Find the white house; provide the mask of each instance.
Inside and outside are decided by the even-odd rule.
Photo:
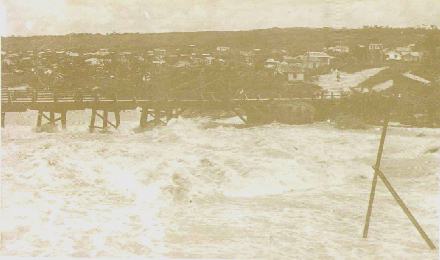
[[[210,56],[206,56],[205,55],[204,60],[205,65],[212,65],[212,64],[215,59],[214,57]]]
[[[86,59],[85,62],[89,65],[95,66],[100,65],[102,64],[102,60],[97,58],[88,58],[90,59]]]
[[[384,54],[386,55],[386,60],[389,60],[398,61],[402,60],[402,56],[401,53],[397,52],[398,51],[390,50],[392,51],[388,51]]]
[[[329,47],[328,50],[333,52],[336,53],[340,53],[340,54],[344,53],[348,53],[350,52],[350,48],[348,46],[338,45],[337,46]]]
[[[230,51],[230,47],[223,46],[219,46],[215,49],[219,52],[226,52]]]
[[[153,64],[158,65],[162,65],[166,63],[166,61],[162,59],[156,59],[152,61]]]
[[[74,57],[78,57],[79,55],[79,53],[75,52],[68,51],[65,53],[67,56]]]
[[[369,50],[372,51],[378,51],[383,50],[383,44],[377,43],[370,43],[368,47]]]
[[[111,53],[107,50],[109,49],[101,49],[97,51],[96,54],[96,55],[103,56],[109,55]]]
[[[273,69],[277,68],[277,67],[280,62],[276,60],[272,59],[274,58],[270,58],[266,60],[264,66],[266,68]]]

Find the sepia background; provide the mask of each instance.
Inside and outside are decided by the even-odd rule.
[[[363,239],[363,230],[383,123],[390,119],[380,167],[434,244],[439,247],[438,198],[440,159],[440,1],[392,0],[388,1],[310,0],[233,1],[49,0],[14,1],[4,0],[0,3],[2,112],[1,147],[1,256],[112,257],[260,259],[438,259],[438,249],[430,250],[380,179],[377,184],[368,237]]]

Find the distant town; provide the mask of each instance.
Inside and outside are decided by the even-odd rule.
[[[399,41],[387,45],[378,37],[358,41],[351,39],[350,44],[346,44],[341,36],[339,40],[328,41],[323,48],[310,47],[301,52],[280,47],[250,48],[223,45],[207,48],[204,43],[196,42],[175,47],[137,48],[129,47],[126,51],[120,43],[117,48],[83,48],[44,48],[44,42],[36,48],[29,50],[13,48],[2,48],[2,87],[12,90],[43,89],[47,90],[90,89],[97,88],[124,93],[140,93],[146,90],[158,93],[171,92],[179,89],[211,91],[225,97],[232,95],[238,91],[287,95],[315,95],[320,92],[328,92],[335,88],[322,89],[317,82],[317,76],[330,73],[338,83],[342,72],[352,73],[370,68],[390,67],[400,69],[408,78],[424,83],[438,83],[440,75],[433,70],[435,64],[439,64],[440,50],[438,43],[438,29],[434,28],[422,29],[414,29],[419,40],[406,44],[398,45]],[[335,90],[344,92],[361,91],[366,92],[374,90],[378,92],[386,90],[383,86],[375,89],[371,86],[359,90],[357,85]],[[2,41],[14,41],[17,37],[3,39]]]

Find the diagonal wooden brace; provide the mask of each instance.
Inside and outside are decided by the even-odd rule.
[[[419,233],[431,249],[436,249],[435,245],[425,232],[416,219],[412,214],[406,205],[400,197],[382,171],[374,166],[371,167],[375,170],[375,175],[376,175],[382,180],[386,187],[409,219],[415,227]]]

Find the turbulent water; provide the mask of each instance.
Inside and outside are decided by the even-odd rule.
[[[363,223],[367,205],[380,129],[358,130],[338,130],[327,123],[298,126],[275,124],[243,128],[238,118],[219,119],[205,118],[181,118],[171,121],[168,126],[138,131],[136,112],[123,113],[121,129],[89,133],[87,127],[89,112],[69,113],[68,130],[51,133],[37,133],[31,128],[35,114],[6,115],[7,126],[2,131],[2,255],[39,256],[130,256],[196,258],[297,259],[337,258],[350,259],[437,259],[437,251],[430,250],[382,184],[378,185],[368,240],[362,238]],[[382,168],[433,241],[438,244],[438,211],[437,207],[440,137],[440,130],[391,128],[386,144]]]

